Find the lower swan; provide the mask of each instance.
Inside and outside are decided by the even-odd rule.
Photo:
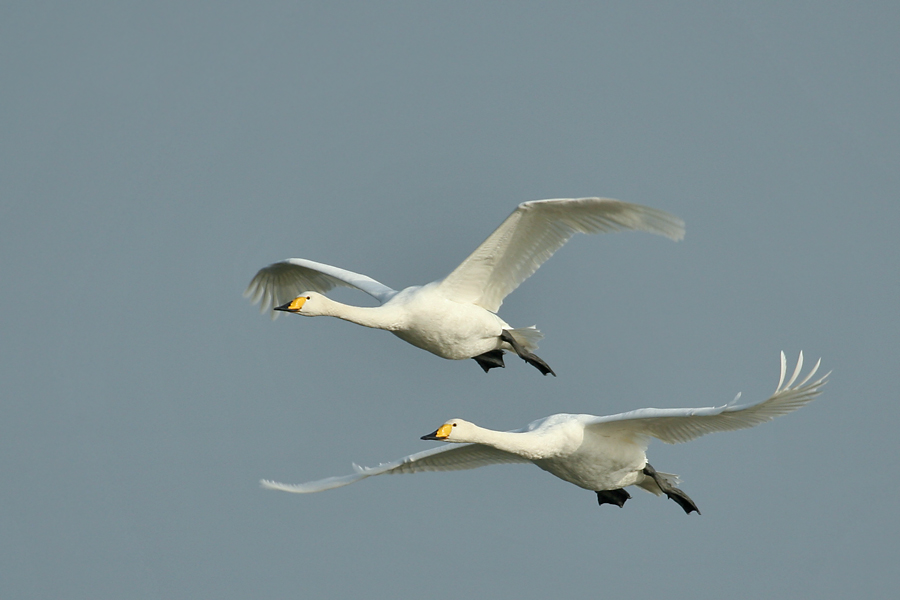
[[[651,436],[669,444],[686,442],[711,432],[749,428],[794,411],[818,397],[829,374],[811,382],[820,365],[820,359],[803,380],[795,384],[802,370],[803,356],[801,351],[795,370],[785,384],[786,360],[782,351],[780,380],[772,397],[755,404],[736,404],[740,394],[730,403],[719,407],[665,409],[645,408],[609,416],[597,416],[582,414],[557,414],[535,421],[520,430],[502,432],[483,428],[462,419],[452,419],[421,439],[460,443],[410,455],[399,460],[370,468],[354,466],[357,473],[300,484],[285,484],[267,480],[260,481],[264,488],[297,493],[317,492],[347,485],[374,475],[471,469],[492,464],[530,462],[561,479],[596,493],[599,504],[612,504],[622,507],[631,496],[624,488],[635,485],[656,495],[664,494],[677,503],[688,514],[699,511],[692,499],[675,485],[680,483],[676,475],[656,471],[647,461],[646,450]]]

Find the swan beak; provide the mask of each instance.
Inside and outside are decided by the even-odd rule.
[[[290,302],[280,306],[273,308],[276,310],[295,313],[300,311],[307,298],[303,296],[296,298]]]
[[[444,440],[448,438],[453,427],[449,424],[444,424],[434,432],[425,436],[420,437],[423,440]]]

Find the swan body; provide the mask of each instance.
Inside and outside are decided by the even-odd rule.
[[[308,316],[332,316],[368,327],[386,330],[409,343],[443,358],[455,360],[474,358],[484,370],[503,366],[503,351],[513,351],[545,374],[556,374],[533,352],[542,336],[535,327],[513,328],[496,314],[505,297],[533,273],[576,233],[595,233],[622,230],[642,230],[679,240],[684,236],[684,225],[680,219],[660,210],[605,198],[533,200],[523,203],[462,263],[442,280],[397,291],[367,276],[307,259],[293,258],[274,263],[260,270],[251,281],[245,293],[265,311],[282,311]],[[336,286],[352,287],[369,294],[381,303],[378,307],[358,307],[337,302],[322,295]]]
[[[499,343],[498,339],[504,330],[513,328],[495,314],[472,304],[459,303],[445,297],[435,284],[405,288],[393,296],[382,305],[374,307],[360,307],[342,304],[316,292],[305,292],[301,297],[306,298],[298,314],[309,316],[332,316],[368,327],[386,330],[414,346],[427,350],[445,359],[467,359],[499,348],[512,349],[508,344]],[[528,341],[527,333],[523,333],[525,347],[530,348],[537,346]]]
[[[531,463],[563,480],[597,493],[599,504],[611,503],[620,506],[631,496],[622,488],[636,486],[657,495],[664,494],[678,503],[686,512],[699,511],[691,499],[675,486],[679,481],[676,475],[656,471],[647,463],[646,450],[651,437],[667,443],[686,442],[711,432],[749,428],[799,409],[819,395],[829,374],[811,382],[821,361],[796,385],[803,363],[802,351],[791,379],[785,383],[786,367],[785,355],[781,353],[781,377],[773,395],[764,401],[754,404],[736,404],[740,394],[730,403],[719,407],[666,409],[646,408],[609,416],[596,416],[584,414],[558,414],[537,420],[521,429],[505,432],[490,430],[460,419],[452,419],[422,439],[460,443],[410,455],[399,460],[371,468],[356,467],[354,474],[300,484],[286,484],[265,480],[260,482],[264,488],[297,493],[312,493],[343,486],[374,475],[470,469],[498,463]]]

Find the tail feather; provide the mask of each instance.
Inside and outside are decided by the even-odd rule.
[[[534,326],[523,328],[518,328],[509,330],[519,344],[531,353],[538,348],[538,342],[545,336]]]
[[[645,476],[643,480],[635,485],[655,495],[659,496],[664,493],[653,478]],[[660,472],[656,473],[665,481],[674,487],[681,483],[680,477],[675,474]]]

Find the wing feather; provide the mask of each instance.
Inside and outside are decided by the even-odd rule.
[[[433,471],[446,471],[472,469],[493,464],[531,462],[524,458],[483,444],[455,444],[414,454],[390,463],[384,463],[376,467],[367,468],[354,465],[356,473],[350,475],[333,477],[300,484],[286,484],[262,479],[261,484],[264,488],[297,493],[312,493],[344,486],[371,476],[386,474],[406,474]]]
[[[822,377],[809,383],[820,366],[821,359],[806,377],[795,387],[790,387],[799,376],[803,361],[801,352],[796,370],[787,384],[783,384],[786,371],[786,362],[782,353],[781,377],[775,392],[771,397],[761,403],[737,405],[733,403],[717,407],[666,409],[647,408],[590,420],[586,423],[592,432],[605,435],[628,435],[638,437],[652,436],[667,443],[677,443],[686,442],[711,432],[736,430],[752,427],[797,410],[813,400],[820,394],[830,372]]]
[[[677,241],[684,237],[684,224],[682,220],[661,210],[605,198],[582,198],[542,200],[522,203],[478,248],[441,282],[442,292],[461,301],[474,303],[496,313],[503,299],[531,275],[576,233],[596,233],[626,230],[640,230],[662,235]]]
[[[259,270],[253,278],[244,293],[244,297],[249,297],[253,304],[259,303],[262,314],[292,300],[305,291],[325,293],[337,286],[356,288],[372,296],[383,303],[395,295],[396,291],[367,276],[329,265],[299,258],[293,258],[274,263]]]

